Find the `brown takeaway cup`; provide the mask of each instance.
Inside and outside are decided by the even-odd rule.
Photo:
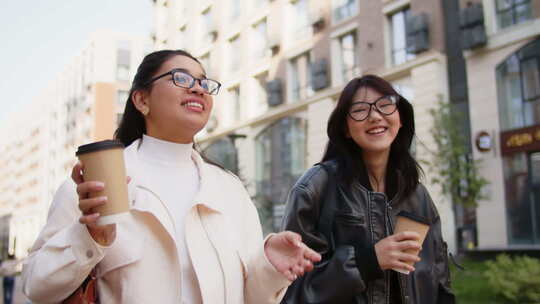
[[[422,219],[418,218],[411,218],[415,216],[409,216],[409,214],[401,214],[396,217],[396,226],[394,230],[395,234],[405,231],[412,231],[417,232],[420,236],[419,242],[421,246],[422,245],[430,227],[428,223]],[[409,249],[404,251],[404,252],[415,255],[418,255],[420,251],[416,249]],[[409,271],[401,269],[393,269],[396,271],[405,274],[409,274]],[[414,263],[412,262],[408,262],[406,263],[412,266]]]
[[[105,225],[117,222],[124,215],[129,211],[129,206],[125,166],[124,159],[124,147],[121,142],[112,140],[106,140],[79,146],[76,155],[84,166],[83,175],[85,181],[100,181],[104,183],[105,187],[103,191],[92,193],[90,197],[107,196],[107,203],[92,210],[99,213],[101,215],[97,222],[98,225]]]

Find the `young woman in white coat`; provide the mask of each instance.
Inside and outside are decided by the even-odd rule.
[[[229,172],[206,161],[193,147],[193,138],[207,123],[213,104],[212,96],[218,93],[220,86],[218,82],[207,78],[204,69],[196,58],[183,50],[163,50],[147,55],[139,67],[132,85],[122,121],[114,136],[125,145],[125,161],[129,178],[130,216],[114,225],[102,226],[95,225],[100,215],[92,211],[94,207],[107,203],[107,197],[89,198],[89,194],[108,186],[96,181],[83,181],[80,163],[74,167],[71,180],[66,181],[57,192],[50,210],[47,223],[26,260],[23,273],[24,293],[36,303],[57,303],[62,301],[78,288],[92,270],[96,270],[100,303],[228,303],[278,303],[292,280],[311,269],[321,256],[301,243],[300,235],[290,232],[272,234],[263,241],[261,227],[256,210],[240,180]]]

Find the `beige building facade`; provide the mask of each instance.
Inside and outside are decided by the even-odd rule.
[[[320,160],[327,142],[326,127],[327,120],[343,87],[351,78],[368,73],[377,74],[392,82],[399,92],[411,101],[415,108],[417,132],[416,151],[417,158],[430,159],[427,149],[434,144],[430,134],[432,120],[427,111],[439,100],[448,101],[446,57],[444,50],[443,12],[439,1],[400,0],[392,1],[357,1],[343,0],[321,1],[303,0],[203,1],[197,2],[156,0],[154,4],[155,30],[155,48],[179,48],[188,50],[202,61],[210,78],[215,78],[223,83],[222,91],[215,98],[213,115],[205,131],[199,134],[198,141],[210,157],[216,158],[241,176],[258,206],[268,232],[278,226],[288,191],[298,177],[308,168]],[[455,248],[454,219],[450,200],[443,197],[427,176],[425,180],[442,216],[444,234],[451,248]],[[408,51],[406,24],[408,16],[415,17],[417,40],[413,51]],[[426,43],[421,42],[425,32],[429,32]]]
[[[472,141],[474,157],[482,161],[482,174],[491,182],[488,190],[490,198],[479,205],[476,211],[478,243],[478,249],[488,250],[509,249],[540,249],[540,71],[540,1],[474,1],[481,9],[483,16],[483,24],[487,38],[485,44],[465,51],[468,83]],[[484,146],[479,141],[484,138]]]

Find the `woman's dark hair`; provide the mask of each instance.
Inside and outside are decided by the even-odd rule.
[[[391,146],[386,175],[386,187],[389,198],[396,196],[406,197],[412,193],[417,187],[422,170],[410,153],[410,148],[415,132],[413,107],[405,98],[398,94],[388,82],[376,75],[366,75],[350,81],[342,92],[335,108],[331,114],[328,122],[327,131],[329,139],[322,161],[334,159],[338,162],[339,176],[346,185],[350,186],[356,180],[369,189],[371,189],[365,164],[362,157],[362,150],[353,139],[347,136],[347,116],[355,94],[361,88],[370,88],[384,95],[394,95],[398,96],[397,106],[402,126]]]
[[[115,132],[114,137],[126,146],[130,145],[134,141],[142,137],[146,133],[146,129],[144,117],[135,107],[132,101],[132,96],[135,91],[140,90],[150,90],[151,88],[149,82],[155,74],[161,67],[164,62],[173,57],[179,55],[189,57],[200,64],[199,60],[184,50],[159,50],[151,53],[145,56],[138,68],[130,89],[123,116],[118,128]]]

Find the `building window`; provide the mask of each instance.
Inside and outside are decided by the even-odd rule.
[[[497,19],[498,27],[502,29],[513,25],[521,23],[532,18],[532,8],[530,0],[496,0]]]
[[[242,111],[241,102],[241,98],[240,87],[236,86],[228,90],[231,97],[231,101],[230,108],[232,112],[231,118],[233,123],[237,122],[241,120]]]
[[[211,68],[211,61],[210,52],[207,52],[207,53],[199,57],[199,62],[200,60],[201,64],[207,73],[208,74],[210,74],[212,69]]]
[[[333,0],[333,11],[334,21],[337,22],[349,18],[358,14],[358,9],[357,0]]]
[[[118,46],[116,60],[117,58],[117,79],[123,81],[129,80],[131,56],[130,45],[130,41],[121,41]]]
[[[391,44],[391,50],[392,64],[397,65],[401,64],[415,58],[415,54],[407,52],[406,39],[406,20],[410,14],[410,9],[406,8],[395,13],[390,16]]]
[[[309,5],[308,0],[296,0],[292,5],[293,17],[290,19],[293,20],[292,32],[294,33],[295,37],[304,37],[302,38],[308,37],[312,35],[312,28],[310,22],[309,9]]]
[[[267,99],[268,98],[266,90],[266,84],[268,81],[268,73],[266,72],[261,74],[260,74],[255,77],[255,87],[256,97],[255,99],[257,104],[256,104],[254,108],[255,110],[254,114],[256,115],[260,115],[264,113],[267,109],[268,108]]]
[[[286,117],[274,123],[261,132],[255,139],[256,151],[256,183],[257,195],[256,200],[262,210],[263,222],[266,228],[277,230],[281,214],[277,214],[275,206],[281,206],[285,203],[287,195],[291,187],[301,175],[305,169],[306,161],[306,124],[305,120],[295,117]]]
[[[213,142],[207,147],[203,151],[205,156],[211,160],[214,161],[233,173],[238,175],[238,159],[237,150],[233,142],[230,137],[223,137]]]
[[[358,49],[357,42],[357,36],[355,31],[344,35],[339,38],[340,56],[340,69],[343,81],[346,82],[354,78],[355,77],[359,76],[358,54],[357,49]]]
[[[241,12],[241,5],[240,0],[230,0],[229,3],[230,4],[229,9],[229,19],[233,22],[238,20],[240,16]]]
[[[253,40],[252,38],[253,46],[253,55],[254,59],[259,59],[268,55],[269,55],[267,27],[267,23],[266,19],[262,20],[253,26]]]
[[[241,54],[240,43],[240,36],[238,35],[229,40],[229,70],[232,74],[233,73],[238,71],[240,67]]]
[[[186,49],[187,47],[187,42],[186,44],[187,38],[187,29],[185,25],[179,29],[178,38],[178,47],[181,48]]]
[[[125,90],[118,90],[117,93],[117,109],[119,109],[119,111],[123,111],[125,108],[126,103],[129,96],[129,92]]]
[[[530,126],[540,124],[540,39],[536,39],[512,55],[506,60],[498,66],[496,70],[500,120],[502,131]]]
[[[214,23],[212,12],[210,8],[208,9],[202,13],[202,19],[201,17],[202,26],[201,33],[203,33],[201,43],[201,47],[203,47],[213,42],[214,40],[214,32],[215,28]]]
[[[311,88],[310,79],[310,57],[309,52],[303,54],[293,58],[290,61],[290,79],[289,83],[291,87],[291,101],[298,101],[306,98],[312,95],[313,92]]]

